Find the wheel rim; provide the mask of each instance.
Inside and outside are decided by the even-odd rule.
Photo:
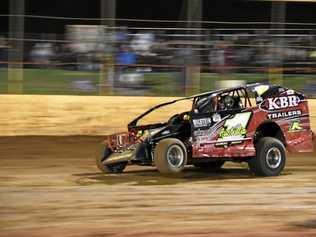
[[[282,160],[282,156],[281,152],[278,148],[274,147],[269,149],[266,155],[266,162],[269,168],[274,169],[278,168],[280,165]]]
[[[176,145],[171,145],[173,146],[170,146],[167,152],[167,160],[170,166],[174,168],[178,168],[182,166],[184,162],[184,152],[180,146]]]

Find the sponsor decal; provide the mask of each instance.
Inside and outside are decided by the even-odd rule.
[[[212,119],[210,118],[202,118],[200,119],[194,119],[193,121],[194,127],[198,128],[200,127],[204,127],[208,126],[212,124]]]
[[[228,116],[226,116],[219,121],[215,123],[211,126],[206,129],[198,128],[196,129],[198,130],[193,131],[194,136],[198,143],[202,143],[213,140],[212,139],[212,137],[214,133],[221,125]]]
[[[209,130],[196,130],[198,131],[194,131],[194,136],[205,136],[209,134]]]
[[[246,136],[247,132],[247,130],[245,128],[241,127],[235,127],[237,128],[225,129],[226,128],[221,129],[220,133],[219,134],[219,139],[223,139],[229,137],[242,137],[242,138]]]
[[[269,119],[275,119],[286,118],[291,117],[298,116],[302,115],[302,111],[300,110],[292,110],[294,111],[280,112],[269,113],[268,116]]]
[[[252,112],[244,112],[236,114],[230,118],[223,121],[223,127],[219,131],[219,135],[217,139],[213,141],[214,132],[218,129],[219,125],[215,128],[214,126],[206,130],[198,130],[194,131],[194,136],[198,144],[199,143],[206,143],[210,142],[215,143],[216,146],[220,146],[227,145],[229,141],[231,145],[241,143],[244,141],[239,141],[246,137],[247,131],[246,129],[248,125]],[[210,120],[205,121],[204,118],[202,119],[193,120],[194,126],[201,126],[210,123]]]
[[[250,112],[243,112],[245,113],[241,113],[234,115],[234,117],[226,120],[224,125],[222,129],[220,130],[218,140],[216,140],[222,143],[218,144],[219,145],[226,145],[227,142],[234,141],[234,145],[242,142],[237,140],[242,140],[246,137],[247,133],[247,127],[252,113]]]
[[[212,120],[215,122],[217,122],[221,121],[221,117],[220,114],[216,113],[212,116]]]
[[[229,129],[234,128],[242,126],[240,127],[246,128],[248,124],[250,117],[252,113],[253,112],[244,112],[236,114],[231,118],[226,120],[224,124],[224,128],[225,128]]]
[[[196,137],[196,139],[197,143],[206,143],[210,140],[210,136],[208,135],[204,135]]]
[[[294,95],[295,91],[294,93],[294,90],[288,90],[286,91],[287,95]]]
[[[289,128],[289,132],[293,132],[302,131],[303,129],[301,126],[299,121],[293,121],[290,126]]]
[[[254,89],[254,90],[258,95],[259,96],[260,96],[266,92],[270,87],[271,86],[265,85],[258,85],[260,86],[256,86]]]
[[[287,108],[295,107],[299,105],[300,101],[301,102],[299,97],[295,95],[291,95],[289,96],[285,96],[272,98],[268,98],[261,104],[260,108],[264,110],[273,111],[282,109]]]

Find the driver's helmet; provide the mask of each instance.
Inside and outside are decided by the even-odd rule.
[[[235,103],[235,101],[233,97],[228,95],[223,98],[223,103],[225,107],[225,109],[232,109]]]

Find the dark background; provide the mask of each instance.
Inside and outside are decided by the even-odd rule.
[[[203,7],[203,20],[224,21],[270,21],[271,2],[260,2],[236,0],[204,0]],[[35,0],[26,0],[25,14],[33,15],[37,15],[96,18],[100,17],[100,0]],[[183,0],[161,0],[157,1],[143,0],[117,0],[117,18],[157,19],[174,20],[179,20]],[[25,32],[30,33],[64,33],[64,25],[69,24],[98,24],[99,21],[56,20],[35,19],[26,19]],[[287,3],[287,11],[286,22],[307,22],[316,23],[316,3]],[[159,26],[163,27],[174,26],[175,23],[170,24],[164,23],[141,23],[119,22],[117,25],[138,26]],[[0,14],[9,14],[9,0],[0,0]],[[8,32],[8,17],[0,17],[0,32]]]

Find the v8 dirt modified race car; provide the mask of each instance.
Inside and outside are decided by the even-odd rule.
[[[162,174],[176,174],[182,171],[186,165],[193,165],[202,169],[210,170],[220,168],[226,161],[241,162],[247,162],[250,169],[257,176],[278,176],[284,168],[286,161],[286,152],[312,152],[314,135],[310,127],[310,119],[307,99],[301,93],[277,85],[257,84],[250,84],[245,86],[213,91],[175,100],[155,106],[139,116],[129,123],[127,132],[107,136],[103,142],[101,150],[97,155],[96,162],[99,169],[106,173],[119,173],[123,171],[127,164],[133,164],[155,166]],[[184,100],[192,100],[192,109],[173,116],[166,122],[144,125],[137,125],[140,119],[157,109]]]

